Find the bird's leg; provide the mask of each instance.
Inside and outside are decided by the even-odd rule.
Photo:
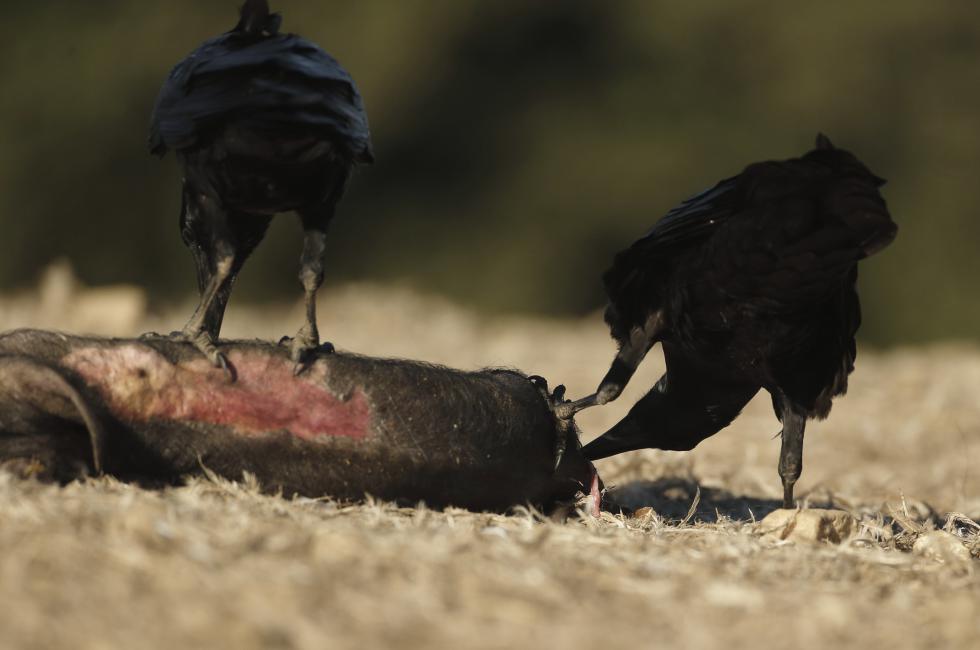
[[[781,418],[783,426],[781,434],[781,447],[778,472],[782,480],[784,492],[783,508],[795,508],[793,493],[795,484],[801,474],[803,465],[802,460],[804,432],[807,417],[791,407],[783,407],[781,414]]]
[[[316,322],[316,294],[323,281],[323,260],[326,248],[326,227],[333,214],[333,204],[331,203],[309,212],[302,212],[301,216],[304,228],[304,239],[299,278],[304,290],[305,322],[290,342],[291,358],[295,365],[294,370],[295,374],[299,374],[308,367],[312,354],[320,347],[318,330]]]
[[[301,262],[300,280],[304,290],[305,318],[304,324],[293,338],[291,344],[291,357],[296,366],[297,373],[302,370],[309,354],[319,346],[319,336],[316,321],[316,293],[322,283],[323,276],[322,263],[322,257],[325,250],[325,233],[314,231],[306,231]]]
[[[567,401],[556,406],[554,410],[557,418],[561,420],[569,420],[582,410],[589,408],[598,404],[598,393],[594,393],[590,395],[573,401]]]
[[[622,344],[607,373],[600,383],[596,392],[583,398],[562,404],[555,412],[560,419],[569,419],[582,410],[598,405],[602,405],[617,399],[662,331],[663,325],[662,310],[649,315],[643,325],[632,329],[628,340]]]
[[[193,254],[197,269],[200,300],[196,309],[182,330],[174,334],[173,338],[193,344],[215,367],[220,367],[234,380],[234,371],[216,345],[225,309],[234,281],[246,258],[262,239],[271,220],[270,216],[228,212],[220,203],[213,191],[194,187],[185,183],[181,220],[182,238]]]
[[[584,446],[583,453],[587,459],[594,461],[624,452],[645,448],[684,451],[692,449],[701,441],[729,425],[758,391],[760,387],[750,383],[742,384],[716,381],[709,375],[685,368],[683,362],[675,358],[673,363],[668,355],[668,373],[662,376],[652,389],[631,408],[627,416],[602,435]]]
[[[658,311],[649,315],[642,325],[632,328],[628,340],[622,345],[609,370],[599,385],[596,395],[596,403],[602,405],[614,400],[619,396],[663,330],[663,311]]]
[[[192,252],[197,269],[200,300],[194,312],[181,331],[173,333],[172,338],[192,344],[216,367],[222,368],[233,380],[234,376],[224,355],[219,352],[215,344],[218,332],[215,323],[220,327],[221,315],[215,311],[222,308],[227,296],[227,286],[236,270],[236,241],[229,222],[229,216],[214,192],[209,186],[202,184],[193,184],[185,180],[180,222],[182,239]]]
[[[265,236],[272,218],[268,215],[239,213],[232,213],[227,236],[233,244],[217,243],[215,249],[219,257],[215,267],[220,267],[224,260],[219,256],[226,251],[230,251],[231,267],[224,281],[220,283],[203,315],[202,327],[215,342],[218,338],[226,308],[236,279],[246,260]],[[202,296],[210,287],[211,277],[207,277],[201,286]]]
[[[220,328],[221,316],[215,313],[216,301],[225,286],[230,281],[235,260],[233,250],[229,247],[225,250],[216,250],[217,254],[213,270],[202,291],[199,303],[191,317],[176,337],[182,340],[191,343],[216,367],[220,367],[228,373],[233,374],[224,355],[216,348],[217,331],[213,331],[215,320]]]

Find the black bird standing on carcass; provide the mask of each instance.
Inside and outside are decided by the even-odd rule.
[[[793,487],[801,472],[804,428],[807,419],[827,417],[833,396],[845,393],[856,352],[854,337],[861,320],[856,285],[858,261],[886,247],[898,231],[878,190],[883,183],[849,152],[834,147],[826,136],[818,135],[815,149],[800,158],[758,163],[681,204],[660,220],[648,234],[620,253],[603,279],[610,300],[604,316],[620,349],[595,394],[563,405],[563,416],[617,398],[650,348],[658,341],[663,343],[667,372],[618,424],[583,448],[590,461],[641,448],[688,450],[728,425],[762,387],[769,392],[782,427],[782,443],[778,470],[784,486],[784,507],[793,507]]]
[[[150,135],[150,151],[161,156],[169,149],[175,150],[184,172],[180,227],[183,241],[191,249],[197,268],[201,302],[178,337],[195,345],[211,362],[228,370],[227,362],[216,346],[225,308],[238,272],[263,237],[275,213],[296,210],[305,232],[300,275],[306,302],[306,322],[291,342],[291,354],[299,372],[309,352],[320,345],[315,316],[315,295],[322,281],[326,230],[355,164],[374,161],[367,118],[358,90],[348,73],[330,56],[313,43],[295,35],[279,33],[281,15],[270,13],[267,0],[246,0],[234,29],[206,42],[175,67],[161,89],[153,114]]]

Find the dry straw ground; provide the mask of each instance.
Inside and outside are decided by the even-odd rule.
[[[153,493],[104,479],[56,488],[0,475],[0,648],[349,648],[670,647],[675,648],[980,647],[980,585],[976,570],[980,541],[974,521],[980,518],[980,403],[980,350],[966,345],[861,353],[849,396],[837,403],[830,420],[809,427],[800,496],[810,503],[845,508],[861,520],[856,536],[839,545],[782,541],[763,534],[757,520],[777,506],[777,423],[764,396],[753,402],[736,424],[687,455],[648,451],[601,463],[599,469],[625,504],[654,507],[643,517],[574,517],[559,523],[522,510],[510,516],[397,508],[379,502],[347,507],[324,500],[290,500],[262,495],[251,482],[197,481],[183,487]],[[371,354],[420,358],[466,368],[507,364],[568,384],[572,396],[589,390],[605,368],[612,346],[596,317],[577,322],[479,318],[442,302],[396,290],[357,286],[324,293],[322,331],[341,347]],[[174,329],[181,324],[182,308],[147,317],[140,292],[125,288],[90,290],[73,286],[64,270],[54,270],[36,293],[0,298],[0,330],[26,325],[115,334]],[[227,322],[227,335],[273,337],[293,331],[301,319],[298,307],[275,309],[232,306]],[[587,439],[617,419],[663,368],[655,352],[629,391],[614,405],[585,414],[580,420]],[[915,542],[933,527],[944,527],[959,539],[948,552],[918,551]],[[683,521],[700,488],[700,500],[689,520]]]

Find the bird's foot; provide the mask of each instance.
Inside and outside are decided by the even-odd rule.
[[[564,399],[559,403],[554,406],[554,412],[559,419],[566,420],[570,420],[580,411],[596,406],[601,406],[616,399],[622,391],[622,386],[617,384],[608,384],[604,383],[595,393],[573,401]]]
[[[593,394],[588,396],[574,401],[564,400],[554,406],[555,415],[561,420],[571,420],[580,411],[602,403],[597,401],[597,394]]]
[[[218,350],[216,343],[206,331],[202,330],[197,331],[184,329],[186,330],[172,332],[167,338],[173,341],[187,343],[192,345],[207,358],[210,363],[216,368],[220,368],[227,376],[230,381],[234,382],[237,376],[234,368],[223,353]]]
[[[567,447],[567,437],[564,427],[560,427],[559,435],[556,440],[554,455],[555,456],[554,469],[557,472]],[[566,390],[564,385],[558,385],[554,390],[549,399],[555,404],[559,405],[559,407],[554,407],[557,417],[557,409],[566,402],[564,395]],[[566,422],[568,420],[559,416],[560,421]]]
[[[558,422],[558,434],[555,441],[554,454],[554,471],[557,472],[567,448],[569,433],[576,434],[572,421],[572,416],[563,417],[561,409],[570,403],[564,397],[566,390],[565,386],[560,384],[550,393],[547,382],[542,376],[533,375],[528,378],[545,400],[554,414]]]
[[[334,345],[329,342],[319,343],[317,335],[309,335],[302,330],[294,337],[284,336],[279,340],[279,345],[289,345],[290,351],[290,357],[294,364],[294,375],[298,376],[307,370],[320,354],[332,354],[335,350]]]

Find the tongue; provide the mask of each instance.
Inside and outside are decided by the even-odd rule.
[[[601,511],[601,498],[599,475],[593,464],[590,461],[589,468],[591,477],[590,482],[590,487],[588,500],[589,508],[593,517],[600,517]]]

